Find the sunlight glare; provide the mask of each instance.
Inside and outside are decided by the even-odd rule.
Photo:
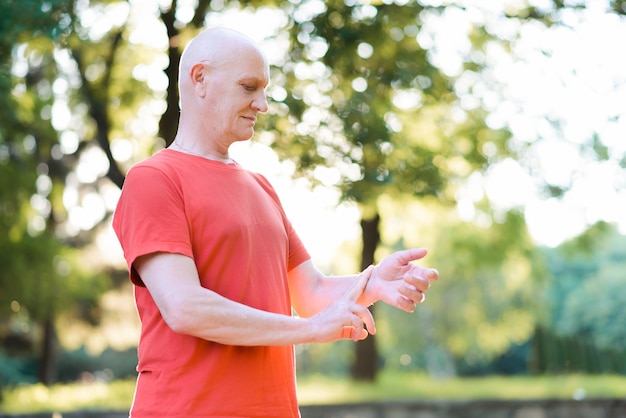
[[[505,7],[516,7],[514,3],[485,2],[462,1],[472,21],[488,24],[490,31],[503,40],[510,39],[510,53],[497,43],[486,43],[484,59],[489,68],[478,76],[468,72],[461,76],[457,88],[464,106],[472,107],[476,102],[463,100],[471,91],[491,113],[486,121],[491,128],[509,128],[513,135],[508,145],[528,159],[533,171],[527,174],[516,170],[505,175],[495,169],[491,171],[493,178],[487,179],[489,199],[494,203],[522,203],[530,232],[539,244],[555,245],[582,232],[589,225],[600,220],[618,223],[619,229],[626,229],[623,183],[616,174],[623,171],[614,169],[626,151],[626,143],[623,139],[626,123],[626,59],[614,52],[621,49],[626,30],[623,18],[606,12],[608,5],[607,1],[589,2],[586,9],[566,10],[560,15],[566,24],[547,27],[537,22],[521,24],[499,18]],[[555,186],[570,188],[560,200],[542,198],[540,188],[542,182]],[[591,143],[595,139],[607,147],[608,160],[595,163]],[[473,207],[466,195],[458,206],[464,217],[471,216]],[[431,42],[434,50],[441,37],[435,32],[429,35],[420,34],[422,42]],[[448,29],[452,24],[447,22],[442,33],[451,40],[455,37]],[[542,8],[550,8],[549,2],[537,0],[533,4]],[[537,183],[535,192],[526,190],[533,181]],[[523,194],[515,195],[521,181],[523,185]],[[494,81],[501,87],[494,90],[491,86]]]
[[[69,128],[71,124],[71,111],[68,106],[66,100],[60,97],[56,97],[52,106],[51,117],[51,121],[53,126],[55,130],[59,131],[63,131]]]
[[[562,241],[572,238],[585,230],[586,226],[585,220],[581,213],[566,203],[553,198],[546,200],[535,199],[526,205],[525,215],[530,234],[541,244],[553,247],[559,245]]]
[[[114,159],[119,162],[124,162],[128,161],[132,158],[133,154],[133,147],[131,141],[127,139],[121,138],[117,138],[111,141],[111,151]]]
[[[540,174],[549,185],[567,187],[572,184],[574,173],[581,167],[582,161],[578,150],[575,145],[559,140],[553,139],[551,140],[544,140],[536,142],[532,147],[536,156],[541,172],[535,174]]]
[[[116,2],[105,6],[96,7],[89,5],[83,8],[79,8],[78,13],[81,25],[89,30],[89,36],[92,41],[97,41],[103,38],[110,31],[112,27],[120,27],[126,22],[129,12],[129,5],[125,2]]]
[[[485,189],[487,195],[494,206],[499,208],[506,209],[521,208],[533,196],[534,188],[534,184],[526,172],[517,161],[509,158],[491,167],[487,175]]]
[[[103,151],[98,147],[93,146],[83,152],[75,171],[79,181],[83,184],[93,183],[107,172],[109,168],[109,162]]]
[[[415,110],[421,107],[423,98],[420,90],[414,89],[407,89],[403,90],[397,89],[392,92],[392,101],[393,105],[399,109],[407,111],[411,110]]]

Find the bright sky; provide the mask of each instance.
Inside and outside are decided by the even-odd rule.
[[[513,144],[520,147],[529,146],[534,171],[527,173],[516,161],[506,160],[493,167],[487,176],[473,175],[460,195],[459,216],[470,221],[477,215],[473,204],[485,194],[499,208],[524,207],[530,232],[539,244],[554,245],[581,232],[590,224],[601,219],[617,223],[626,234],[626,181],[624,172],[615,162],[626,153],[626,58],[617,52],[623,50],[622,40],[626,39],[626,23],[615,16],[602,13],[604,1],[595,1],[591,9],[582,16],[567,13],[563,19],[570,25],[546,31],[532,24],[524,28],[521,39],[510,44],[513,56],[495,44],[489,46],[483,59],[491,68],[482,78],[463,73],[459,86],[459,94],[471,86],[475,95],[463,97],[462,102],[470,108],[478,100],[493,111],[488,121],[492,127],[509,126],[514,135]],[[289,163],[281,163],[268,147],[253,142],[234,146],[233,155],[243,165],[266,175],[274,184],[294,225],[314,257],[321,264],[330,259],[342,241],[359,238],[358,213],[354,205],[337,205],[338,193],[331,188],[321,188],[312,192],[299,181],[290,180],[293,171]],[[451,8],[441,17],[430,19],[427,28],[417,39],[423,45],[432,45],[431,58],[450,75],[460,75],[460,56],[468,52],[467,31],[471,23],[489,22],[488,27],[505,39],[518,28],[498,20],[498,8],[512,2],[474,1],[463,1],[469,12]],[[281,37],[275,37],[273,26],[267,23],[281,18],[274,12],[264,8],[257,16],[226,11],[209,15],[208,24],[226,26],[242,31],[261,43],[271,62],[280,61]],[[168,44],[163,29],[156,19],[145,19],[155,13],[155,1],[133,0],[136,30],[131,34],[131,42],[155,45]],[[104,207],[93,200],[80,203],[69,189],[65,200],[72,206],[77,225],[89,227],[88,213],[101,213]],[[596,132],[614,159],[604,164],[585,158],[585,148],[580,146]],[[162,63],[155,63],[156,67],[142,66],[133,69],[133,75],[156,89],[164,89]],[[549,199],[537,194],[536,177],[545,178],[554,185],[573,186],[563,200]],[[97,36],[130,11],[124,7],[109,11],[107,20],[87,15],[94,23],[93,36]],[[83,179],[94,175],[93,170],[102,170],[101,165],[84,162],[76,174]],[[158,117],[162,104],[152,103],[142,109],[142,120]],[[69,114],[61,104],[56,111],[56,123],[60,126],[70,126]],[[121,155],[131,156],[127,140],[114,140],[113,151]],[[113,206],[118,192],[111,190],[104,201],[107,207]],[[115,237],[111,235],[101,239],[107,247],[117,248]],[[562,131],[546,122],[545,116],[562,123]],[[77,139],[69,135],[64,142],[70,148]],[[312,1],[309,12],[313,13],[322,2]],[[184,19],[187,13],[182,9],[179,18]],[[500,87],[494,91],[492,81]],[[116,248],[112,255],[120,256]]]
[[[617,52],[623,50],[623,41],[626,37],[626,21],[613,14],[606,14],[606,1],[594,1],[585,13],[563,13],[565,25],[546,30],[536,25],[523,27],[521,39],[511,44],[513,56],[495,47],[490,52],[493,69],[488,75],[499,82],[502,88],[494,98],[490,92],[485,95],[485,101],[491,101],[493,113],[488,122],[495,127],[508,125],[514,135],[513,144],[522,147],[530,145],[528,158],[533,159],[533,172],[525,174],[516,162],[509,160],[493,168],[493,175],[486,180],[488,195],[493,202],[504,207],[523,205],[531,234],[541,244],[554,245],[581,232],[589,225],[601,220],[617,223],[622,232],[626,233],[626,175],[618,163],[626,154],[626,55]],[[551,185],[572,187],[561,201],[536,194],[533,177],[544,177]],[[609,161],[603,162],[593,161],[588,144],[595,134],[608,149]],[[547,121],[546,117],[561,124],[559,129]]]

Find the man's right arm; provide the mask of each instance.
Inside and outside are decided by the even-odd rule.
[[[372,271],[366,271],[352,289],[323,311],[310,318],[300,318],[259,310],[228,299],[212,291],[201,286],[195,265],[192,259],[184,255],[169,253],[154,253],[139,257],[133,265],[153,298],[167,324],[173,331],[224,344],[253,346],[260,345],[288,345],[312,342],[328,342],[344,338],[361,339],[368,335],[363,330],[364,322],[370,330],[374,328],[373,320],[368,310],[356,303]],[[343,327],[352,327],[352,335],[346,334]]]

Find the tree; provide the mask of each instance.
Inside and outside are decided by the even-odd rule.
[[[1,327],[0,336],[4,339],[14,337],[16,333],[11,327],[11,319],[18,313],[28,312],[44,329],[45,340],[51,343],[54,339],[54,332],[49,326],[53,311],[58,308],[53,297],[58,279],[54,264],[59,245],[53,237],[54,217],[50,202],[55,197],[51,190],[52,179],[49,175],[50,148],[56,139],[50,121],[44,119],[50,104],[50,85],[45,85],[48,60],[38,52],[50,46],[52,40],[60,31],[55,19],[63,10],[63,1],[49,2],[44,9],[34,1],[19,2],[7,1],[0,8],[0,47],[2,59],[0,63],[1,80],[0,89],[4,110],[0,118],[0,171],[2,180],[0,214],[1,235],[6,239],[0,243],[2,250],[3,273],[0,277],[0,317],[7,320],[7,327]],[[23,49],[23,54],[32,54],[34,65],[24,71],[21,83],[12,83],[11,66],[15,60],[14,44],[30,36],[32,40],[31,49]],[[56,352],[52,343],[43,347],[41,357],[53,358]],[[41,367],[40,374],[42,381],[48,381],[52,378],[50,369]],[[43,122],[36,123],[42,116]]]
[[[505,155],[506,132],[490,130],[484,123],[485,115],[480,109],[468,113],[460,105],[454,90],[454,80],[429,61],[429,52],[420,38],[423,22],[438,13],[436,9],[412,3],[402,5],[381,3],[366,4],[331,1],[309,16],[305,11],[312,1],[296,5],[289,12],[290,64],[283,66],[279,81],[286,84],[288,93],[284,103],[289,112],[289,129],[281,122],[281,134],[275,136],[272,146],[282,155],[295,161],[301,173],[314,179],[317,166],[333,167],[338,178],[334,185],[340,188],[344,199],[356,201],[361,210],[362,246],[361,267],[375,262],[380,242],[380,198],[385,195],[400,200],[403,195],[416,199],[434,195],[451,205],[455,202],[455,185],[473,171],[484,169],[490,160],[483,151],[487,145]],[[376,375],[378,360],[374,337],[357,344],[357,357],[352,375],[357,379],[372,380]]]
[[[624,373],[626,336],[621,325],[624,321],[622,289],[626,278],[624,273],[626,238],[615,226],[604,222],[599,222],[585,232],[555,248],[541,248],[542,253],[547,261],[549,279],[542,295],[543,314],[533,337],[531,367],[534,372]]]
[[[411,2],[401,5],[391,2],[296,1],[212,2],[201,0],[193,5],[176,1],[155,3],[143,10],[138,20],[133,2],[56,0],[39,4],[33,1],[4,2],[2,47],[11,65],[2,67],[11,77],[1,87],[17,93],[9,104],[15,111],[3,116],[12,128],[1,131],[5,155],[10,155],[11,170],[17,170],[18,152],[29,160],[18,201],[6,213],[30,202],[41,202],[42,213],[23,212],[25,225],[37,226],[37,232],[66,247],[81,248],[90,242],[99,225],[105,225],[112,210],[102,197],[117,192],[130,165],[172,141],[177,123],[177,68],[182,46],[213,16],[231,9],[273,7],[282,13],[284,25],[277,37],[288,42],[284,60],[272,68],[271,113],[267,116],[263,138],[282,156],[295,162],[301,175],[341,190],[344,199],[357,202],[361,211],[363,233],[362,266],[372,263],[384,249],[380,240],[385,219],[380,204],[387,197],[400,202],[426,201],[432,196],[452,209],[473,174],[484,175],[488,168],[519,154],[506,125],[499,128],[485,123],[493,110],[479,93],[486,87],[475,81],[486,79],[485,51],[495,42],[508,47],[516,35],[503,37],[485,21],[472,22],[467,31],[468,47],[460,51],[458,68],[451,71],[437,58],[441,50],[428,24],[450,15],[463,14],[473,6],[460,2],[438,7],[425,2]],[[483,273],[470,255],[491,253],[492,260],[502,260],[512,248],[497,244],[506,231],[523,231],[516,208],[497,208],[481,200],[473,201],[475,222],[485,218],[499,227],[488,244],[480,242],[480,232],[467,232],[467,241],[482,244],[475,247],[448,240],[451,250],[461,248],[467,253],[468,272]],[[546,26],[560,24],[560,11],[579,7],[556,2],[550,7],[510,7],[498,18],[516,22],[539,21]],[[355,376],[369,380],[375,376],[377,360],[375,345],[365,346]],[[161,32],[143,30],[142,25],[159,21]],[[610,3],[617,13],[624,14],[624,1]],[[320,167],[326,167],[332,178],[319,178]],[[517,256],[527,250],[525,239],[518,243]],[[488,272],[495,281],[506,281],[505,276]],[[27,29],[6,22],[29,22]],[[32,183],[52,186],[38,191]],[[594,149],[601,156],[604,148],[600,142]],[[68,195],[77,196],[72,203],[64,202]],[[151,40],[140,38],[149,32]],[[85,210],[92,203],[97,210]],[[389,248],[399,242],[385,242]],[[34,124],[42,115],[45,122]]]
[[[496,81],[491,85],[482,81],[490,79],[491,63],[486,57],[493,44],[500,44],[505,52],[521,36],[522,28],[541,22],[544,27],[563,25],[564,11],[585,10],[585,4],[569,5],[557,2],[541,8],[529,6],[505,6],[496,18],[469,3],[457,2],[439,8],[421,2],[397,4],[392,2],[323,2],[309,1],[295,4],[286,9],[289,20],[286,26],[290,35],[289,60],[273,78],[288,87],[283,106],[277,106],[279,115],[289,114],[288,120],[273,120],[270,125],[278,131],[271,144],[278,153],[294,160],[300,173],[316,181],[319,166],[332,167],[344,199],[357,202],[360,208],[363,244],[362,267],[375,261],[375,252],[380,246],[380,198],[386,195],[401,201],[403,196],[418,199],[433,196],[452,205],[456,204],[460,189],[472,175],[479,174],[486,177],[491,166],[517,159],[530,170],[535,166],[528,153],[532,146],[522,147],[505,124],[499,126],[487,117],[496,110],[479,91],[491,93],[499,88]],[[470,27],[456,58],[459,64],[451,69],[438,56],[446,45],[439,44],[429,23],[469,12],[484,17],[461,20]],[[374,379],[378,362],[374,338],[358,344],[355,378]],[[494,207],[476,211],[496,224],[503,222],[516,232],[525,230],[515,207]],[[539,180],[540,186],[548,193],[560,197],[568,188]],[[606,158],[607,153],[601,141],[595,137],[590,139],[597,158]],[[504,246],[495,243],[490,248],[501,263],[508,257]],[[512,24],[509,35],[498,32],[498,24]],[[624,14],[624,2],[613,2],[612,7],[617,13]],[[526,251],[527,242],[519,247],[520,255]]]
[[[626,350],[626,333],[622,325],[626,319],[623,307],[625,302],[623,289],[626,284],[626,275],[623,270],[626,259],[626,237],[620,234],[613,226],[600,222],[578,237],[553,250],[545,250],[548,254],[552,271],[555,278],[548,293],[551,308],[550,325],[559,334],[567,336],[583,336],[602,349]]]
[[[4,268],[0,280],[0,314],[7,324],[0,332],[3,339],[27,334],[37,345],[33,350],[39,361],[39,380],[47,385],[55,381],[58,350],[56,320],[62,314],[92,322],[98,320],[96,307],[100,293],[110,285],[108,277],[83,266],[78,252],[90,241],[89,228],[73,230],[64,202],[67,191],[89,192],[89,188],[78,190],[66,184],[71,184],[85,148],[79,146],[77,138],[89,129],[75,116],[73,131],[70,107],[76,103],[71,91],[77,80],[63,66],[69,63],[60,45],[71,40],[73,4],[65,0],[56,0],[42,3],[37,1],[7,1],[0,6],[2,62],[2,99],[5,103],[0,130],[0,169],[2,175],[0,217],[1,233],[6,239],[0,243]],[[81,114],[79,106],[75,115]]]
[[[329,2],[306,1],[301,3],[271,2],[247,2],[248,10],[265,4],[277,6],[285,13],[289,44],[284,63],[271,70],[276,87],[270,89],[273,110],[266,120],[266,139],[278,153],[296,163],[299,173],[318,183],[318,166],[330,167],[336,179],[332,184],[340,188],[344,199],[357,202],[362,213],[363,247],[361,257],[362,266],[374,263],[380,244],[380,200],[384,195],[400,201],[403,195],[417,200],[432,195],[452,206],[456,203],[458,190],[473,172],[487,172],[488,167],[515,155],[516,149],[509,146],[510,133],[505,129],[493,129],[487,123],[488,109],[480,105],[467,105],[456,83],[460,75],[472,74],[478,78],[485,65],[476,51],[482,51],[492,41],[499,42],[498,34],[489,32],[488,23],[476,24],[467,32],[472,45],[461,58],[461,72],[446,71],[435,64],[436,45],[424,23],[451,14],[465,12],[464,6],[435,7],[418,3],[400,5],[382,3],[362,4],[337,1]],[[233,4],[214,5],[201,1],[185,21],[180,18],[184,6],[173,0],[170,5],[159,8],[157,12],[167,31],[168,47],[166,110],[160,119],[160,135],[165,145],[172,141],[177,119],[177,97],[175,87],[181,40],[197,31],[207,16],[237,6]],[[359,345],[354,377],[373,380],[378,362],[374,338]],[[513,20],[538,19],[557,21],[557,10],[564,6],[556,3],[552,14],[523,8],[512,10],[505,18]],[[519,217],[497,209],[487,208],[479,212],[519,232]],[[501,260],[506,258],[505,247],[495,244],[490,247]]]

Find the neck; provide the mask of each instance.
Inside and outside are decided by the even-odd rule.
[[[224,153],[220,153],[208,151],[203,151],[199,152],[184,146],[180,143],[182,142],[178,136],[177,136],[169,147],[178,151],[189,154],[201,157],[207,159],[222,162],[228,164],[234,163],[234,161],[229,157],[228,152]]]

